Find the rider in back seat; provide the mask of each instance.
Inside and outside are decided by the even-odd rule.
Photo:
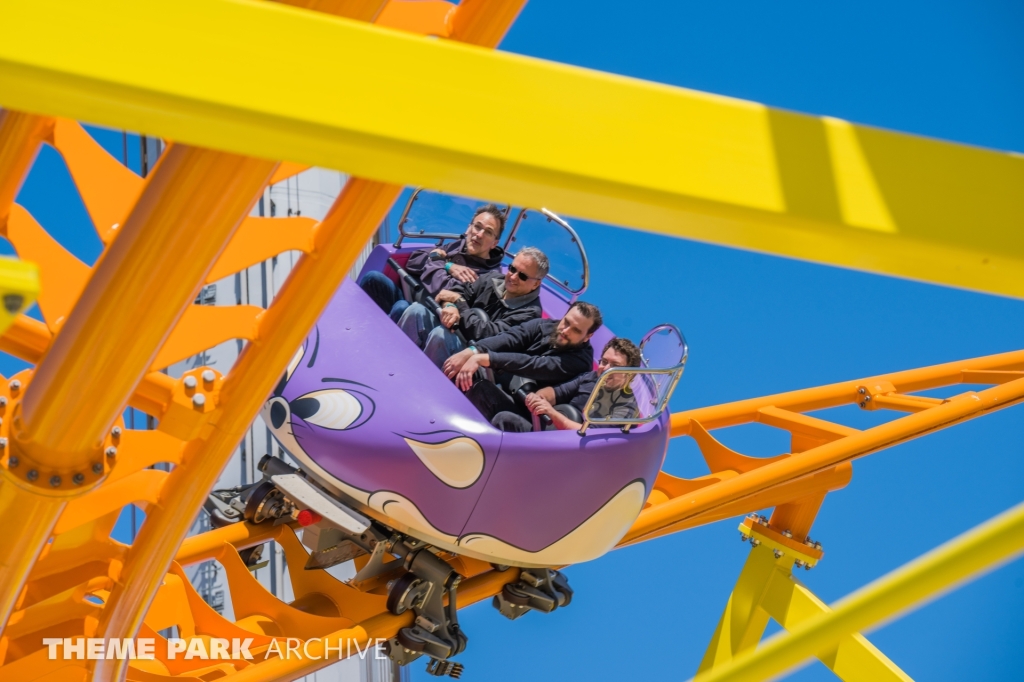
[[[580,430],[582,423],[556,409],[556,405],[571,405],[581,418],[586,405],[598,382],[602,371],[617,367],[641,367],[641,354],[639,348],[629,339],[616,337],[611,339],[604,347],[597,370],[584,373],[569,381],[557,386],[542,388],[526,396],[526,407],[535,417],[548,416],[554,428],[561,430]],[[636,399],[631,390],[629,384],[632,374],[613,374],[607,378],[600,388],[591,413],[591,417],[622,419],[632,419],[638,417],[639,411]],[[512,411],[501,411],[492,420],[492,424],[503,431],[528,432],[533,431],[533,422]]]
[[[441,290],[456,289],[473,282],[482,274],[500,270],[504,250],[498,245],[505,223],[505,214],[492,203],[477,208],[465,234],[461,238],[438,247],[419,250],[411,253],[405,268],[412,275],[420,279],[427,293],[434,298]],[[404,299],[401,289],[389,278],[381,272],[371,270],[361,278],[359,284],[376,303],[397,322],[410,303]]]

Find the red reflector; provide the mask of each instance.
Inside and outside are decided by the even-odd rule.
[[[322,516],[319,514],[310,510],[301,510],[297,516],[297,520],[300,525],[304,527],[317,523],[322,520]]]

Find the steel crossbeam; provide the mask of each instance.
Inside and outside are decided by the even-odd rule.
[[[0,48],[0,106],[145,132],[213,149],[335,168],[361,177],[525,205],[548,205],[565,214],[731,246],[1012,296],[1024,294],[1024,204],[1019,199],[1024,180],[1023,157],[770,109],[762,105],[414,35],[256,0],[190,0],[139,3],[128,0],[24,2],[0,2],[8,33]],[[147,33],[152,25],[162,26],[147,52],[125,61],[118,36]],[[289,98],[265,98],[262,85],[268,80],[289,83]],[[373,65],[357,69],[336,68],[338,64]]]

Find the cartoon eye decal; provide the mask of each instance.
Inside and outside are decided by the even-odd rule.
[[[309,423],[329,430],[345,430],[358,427],[367,421],[373,414],[375,406],[371,398],[360,392],[340,389],[325,389],[306,394],[290,402],[291,413]]]

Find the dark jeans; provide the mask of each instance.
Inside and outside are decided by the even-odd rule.
[[[389,278],[380,271],[369,271],[359,279],[359,285],[381,309],[391,317],[396,324],[410,304],[404,298],[401,289]]]
[[[491,421],[492,425],[504,432],[519,432],[524,433],[533,431],[533,422],[511,411],[503,411],[497,413]]]
[[[529,420],[531,416],[528,410],[517,402],[503,390],[491,381],[480,379],[464,394],[489,422],[500,412],[509,412]]]

